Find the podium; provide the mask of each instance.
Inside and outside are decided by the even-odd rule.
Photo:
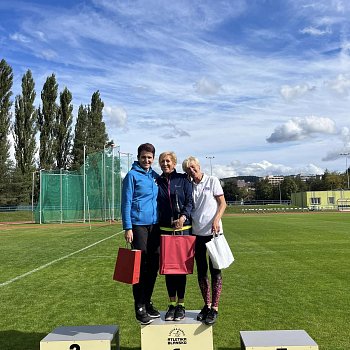
[[[319,348],[315,341],[309,336],[305,330],[272,330],[268,331],[241,331],[240,334],[241,346],[241,350],[318,350]]]
[[[40,350],[119,350],[119,330],[118,326],[108,325],[103,326],[99,325],[100,326],[82,326],[60,327],[55,329],[40,341]]]
[[[196,320],[197,315],[201,310],[190,310],[186,312],[186,317],[180,321],[165,321],[165,312],[160,312],[161,317],[155,320],[150,325],[141,325],[141,350],[213,350],[213,339],[212,326],[208,326],[201,322]]]

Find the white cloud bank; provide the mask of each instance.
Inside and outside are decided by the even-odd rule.
[[[309,116],[304,118],[296,117],[289,120],[285,123],[276,127],[273,133],[266,140],[270,143],[280,143],[292,141],[296,141],[304,139],[311,136],[316,133],[325,134],[336,134],[336,127],[335,123],[332,119],[324,117]]]
[[[229,165],[213,165],[213,175],[214,175],[220,178],[224,178],[236,176],[249,176],[253,174],[256,176],[263,177],[269,175],[283,175],[312,174],[323,174],[325,170],[313,164],[308,164],[302,167],[292,167],[281,164],[274,164],[266,160],[262,160],[261,162],[255,162],[246,164],[238,161],[233,162]],[[208,174],[208,169],[204,169]]]
[[[307,93],[316,89],[315,86],[311,86],[308,84],[303,84],[301,85],[291,86],[285,85],[281,87],[280,92],[280,93],[284,99],[288,101],[298,97],[300,97]]]
[[[125,126],[127,121],[127,113],[124,108],[115,106],[105,106],[104,109],[104,114],[107,120],[109,125],[117,128]]]
[[[206,78],[201,78],[198,82],[194,84],[195,91],[199,94],[202,95],[215,95],[220,92],[221,86],[218,82],[212,81]]]

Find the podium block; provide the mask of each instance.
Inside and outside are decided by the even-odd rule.
[[[119,331],[118,326],[111,325],[99,326],[81,326],[59,327],[55,329],[40,341],[40,350],[119,350]]]
[[[186,312],[186,317],[180,321],[165,321],[165,312],[161,312],[161,317],[157,319],[148,325],[141,326],[141,350],[213,350],[213,339],[212,326],[208,326],[203,323],[196,320],[196,317],[200,310],[190,310]]]
[[[318,350],[319,348],[315,341],[309,336],[305,330],[272,330],[268,331],[241,331],[240,334],[241,346],[241,350]]]

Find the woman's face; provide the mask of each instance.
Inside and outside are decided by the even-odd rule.
[[[165,175],[169,174],[173,171],[176,166],[176,164],[173,160],[168,154],[161,159],[160,164],[161,169]]]
[[[200,167],[199,165],[192,161],[190,161],[188,165],[188,167],[186,173],[195,180],[196,180],[200,179],[202,175],[201,172]]]
[[[142,151],[140,155],[138,157],[138,161],[141,167],[145,170],[149,170],[152,164],[153,164],[154,158],[153,153],[145,151]]]

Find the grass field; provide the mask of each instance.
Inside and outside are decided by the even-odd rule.
[[[345,350],[350,348],[348,315],[350,308],[350,213],[306,213],[299,214],[232,215],[224,218],[225,233],[237,261],[228,269],[223,271],[224,283],[218,322],[214,327],[214,349],[219,350],[240,350],[239,330],[305,329],[318,344],[321,350]],[[0,350],[30,350],[39,349],[39,341],[56,326],[77,325],[115,324],[120,326],[121,350],[135,350],[140,348],[140,327],[134,318],[132,296],[130,286],[114,282],[112,276],[117,249],[124,244],[120,225],[94,224],[90,230],[88,225],[0,225]],[[195,275],[189,276],[186,298],[186,309],[198,309],[203,307]],[[164,276],[159,276],[154,294],[154,304],[163,311],[167,304]]]

